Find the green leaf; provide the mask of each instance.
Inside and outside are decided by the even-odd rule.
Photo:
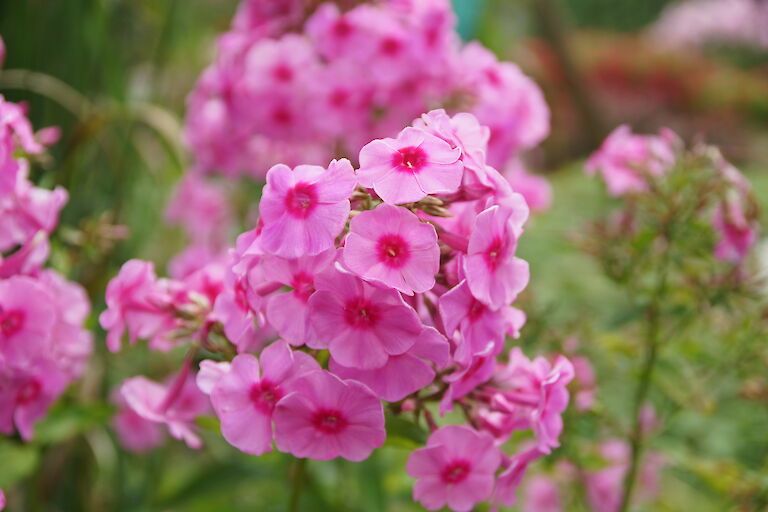
[[[30,475],[37,467],[39,460],[39,453],[37,447],[30,445],[21,445],[9,440],[0,441],[0,470],[0,488],[7,488],[12,486],[20,480]]]
[[[111,418],[114,411],[112,407],[106,404],[96,403],[88,404],[58,403],[43,420],[36,425],[34,439],[35,443],[51,444],[63,441],[97,427],[104,426]]]
[[[214,416],[201,416],[196,418],[195,422],[197,426],[204,430],[219,434],[221,433],[220,426],[220,422],[218,418]]]
[[[387,415],[385,420],[386,424],[387,437],[385,445],[410,449],[421,447],[426,442],[427,434],[425,430],[415,423],[398,416]]]

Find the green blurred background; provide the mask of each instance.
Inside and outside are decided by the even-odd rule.
[[[724,155],[746,171],[762,201],[768,198],[768,56],[755,51],[720,46],[700,52],[674,52],[656,47],[641,31],[658,16],[668,0],[455,0],[463,38],[480,40],[503,58],[516,61],[542,85],[553,112],[553,133],[542,147],[529,156],[533,168],[549,176],[556,194],[552,209],[534,219],[519,246],[523,257],[532,263],[532,283],[523,305],[530,318],[521,342],[529,354],[559,350],[563,340],[576,335],[598,370],[599,411],[569,426],[565,438],[597,439],[611,422],[626,423],[638,351],[629,326],[635,314],[629,301],[570,240],[573,234],[612,205],[597,182],[583,176],[580,162],[618,122],[629,122],[641,131],[669,125],[689,139],[700,136],[723,147]],[[202,69],[212,60],[215,36],[227,29],[237,3],[230,0],[7,0],[0,2],[0,32],[8,48],[4,70],[0,72],[0,91],[11,101],[28,101],[34,127],[61,126],[63,138],[34,170],[36,180],[46,186],[63,184],[72,194],[54,241],[53,265],[86,286],[99,313],[106,282],[127,258],[139,257],[163,264],[185,245],[180,231],[163,225],[163,211],[172,189],[190,161],[180,142],[185,98]],[[102,404],[119,380],[140,371],[156,376],[173,367],[179,354],[160,357],[134,348],[118,356],[107,355],[94,317],[90,324],[97,333],[97,352],[86,379],[63,399],[40,429],[36,443],[24,446],[0,439],[0,487],[25,493],[29,511],[284,511],[290,494],[292,460],[278,453],[256,459],[239,453],[213,433],[205,433],[206,448],[192,453],[175,441],[145,457],[122,452],[108,426],[111,410]],[[661,498],[647,510],[765,510],[768,495],[768,395],[744,396],[747,383],[768,390],[768,352],[757,325],[725,334],[707,326],[688,332],[664,361],[654,398],[665,426],[654,443],[671,463],[664,474]],[[300,510],[396,511],[420,509],[410,501],[410,480],[403,471],[408,450],[395,441],[362,464],[310,462]],[[105,225],[127,225],[129,237],[114,244],[103,240]]]

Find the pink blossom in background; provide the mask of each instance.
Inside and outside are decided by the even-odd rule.
[[[737,194],[731,194],[714,213],[713,222],[713,227],[719,237],[715,250],[715,256],[722,261],[737,263],[741,262],[755,243],[757,239],[757,228],[754,222],[749,221],[745,215],[744,206]]]
[[[127,406],[120,392],[113,393],[113,402],[117,403],[118,409],[112,420],[112,425],[116,433],[120,445],[128,451],[136,453],[145,453],[161,445],[165,440],[164,432],[161,424],[146,419]]]
[[[373,210],[363,212],[351,219],[349,233],[346,238],[343,253],[346,266],[364,279],[378,282],[408,295],[425,292],[431,289],[435,283],[434,276],[439,268],[439,251],[435,229],[430,224],[422,223],[416,215],[406,209],[386,204],[381,204]]]
[[[275,440],[280,450],[301,458],[305,457],[317,460],[327,460],[339,457],[353,461],[365,460],[374,449],[382,445],[385,439],[383,405],[367,387],[353,380],[344,381],[326,371],[318,370],[298,378],[294,383],[294,391],[280,400],[274,410]]]
[[[160,384],[141,376],[130,378],[123,382],[120,389],[120,393],[127,406],[138,415],[144,419],[167,427],[171,437],[184,441],[190,448],[198,449],[202,446],[202,442],[196,431],[194,421],[196,417],[207,413],[210,408],[207,397],[199,390],[192,376],[187,376],[183,370],[180,374],[176,375],[166,384]]]
[[[526,485],[523,500],[521,500],[521,512],[561,512],[565,511],[557,485],[551,478],[543,475],[536,475],[529,480]]]
[[[194,245],[210,248],[219,248],[228,242],[225,229],[233,223],[233,216],[227,196],[222,187],[204,179],[201,175],[194,173],[188,173],[177,186],[172,199],[166,210],[166,219],[170,222],[180,224],[185,230]]]
[[[531,211],[534,212],[544,211],[550,208],[552,200],[552,189],[550,183],[545,177],[528,172],[519,160],[514,160],[505,168],[504,175],[514,191],[522,195]]]
[[[259,359],[249,354],[240,354],[233,359],[230,369],[215,382],[210,394],[214,409],[221,422],[222,435],[231,444],[246,453],[258,455],[271,451],[272,436],[272,415],[276,405],[283,396],[293,391],[292,381],[306,373],[320,368],[314,359],[302,352],[292,352],[285,342],[279,341],[270,345],[263,350]]]
[[[277,165],[268,172],[260,207],[264,227],[262,233],[262,246],[266,252],[289,258],[317,254],[332,247],[335,239],[344,227],[350,208],[348,198],[354,188],[356,180],[350,163],[346,160],[332,161],[327,170],[321,167],[302,165],[292,170],[284,165]]]
[[[477,299],[492,308],[497,309],[512,302],[528,283],[529,277],[529,270],[527,262],[515,256],[517,239],[522,232],[522,223],[515,220],[520,213],[509,207],[493,206],[478,215],[475,223],[475,227],[469,238],[468,252],[464,268],[470,290]],[[523,220],[528,217],[526,210]]]
[[[429,194],[451,193],[459,189],[464,165],[460,161],[461,152],[459,148],[452,148],[447,142],[419,129],[409,127],[404,129],[395,140],[390,138],[372,141],[360,150],[360,168],[358,172],[358,181],[363,187],[373,188],[384,201],[391,204],[401,204],[419,201]]]
[[[410,454],[406,469],[409,475],[417,480],[413,492],[413,498],[429,510],[437,510],[445,506],[456,512],[465,512],[471,510],[475,504],[489,498],[494,488],[494,475],[501,462],[501,454],[494,444],[493,438],[485,432],[478,432],[467,426],[446,426],[432,433],[429,438],[425,447],[417,449]]]
[[[199,369],[195,379],[198,388],[205,394],[210,396],[213,389],[219,379],[228,374],[231,370],[231,362],[227,361],[215,361],[206,359],[199,362]]]
[[[408,351],[415,343],[422,331],[422,325],[414,310],[404,302],[396,291],[371,285],[348,273],[332,270],[318,278],[315,284],[317,291],[309,298],[310,318],[313,330],[312,341],[307,344],[313,348],[328,348],[333,358],[341,365],[352,368],[369,369],[382,367],[390,357],[400,355]]]
[[[660,176],[672,168],[676,159],[674,147],[677,143],[677,136],[669,130],[663,129],[659,135],[634,135],[629,126],[623,124],[610,133],[601,146],[587,161],[585,169],[588,174],[600,173],[611,195],[620,196],[629,193],[643,192],[647,190],[647,178]]]
[[[21,276],[15,276],[5,280],[0,280],[0,352],[6,358],[13,360],[29,360],[47,349],[56,318],[53,299],[48,291],[33,278]]]

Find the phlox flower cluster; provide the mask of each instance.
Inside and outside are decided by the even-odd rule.
[[[612,196],[629,196],[649,193],[653,182],[661,179],[677,165],[683,154],[683,143],[675,133],[668,129],[662,129],[658,135],[635,135],[628,126],[622,125],[614,130],[605,140],[602,145],[587,161],[585,169],[588,174],[600,174]],[[744,259],[757,238],[757,223],[754,212],[751,188],[747,179],[714,148],[704,146],[694,148],[694,154],[701,154],[711,161],[726,187],[717,200],[709,221],[718,238],[714,252],[717,259],[738,264]]]
[[[327,166],[275,164],[267,173],[256,228],[239,236],[225,263],[218,258],[202,259],[185,276],[158,279],[150,262],[128,261],[107,289],[108,310],[100,316],[112,351],[120,350],[121,339],[148,339],[150,349],[164,350],[184,342],[191,348],[179,374],[160,384],[139,376],[125,382],[119,390],[123,443],[140,450],[159,442],[155,426],[165,425],[171,435],[194,447],[200,446],[193,419],[208,407],[199,397],[208,395],[226,441],[246,453],[258,455],[277,449],[301,458],[363,460],[385,442],[385,412],[419,423],[431,432],[425,446],[412,452],[406,469],[415,478],[414,497],[429,509],[469,510],[481,500],[510,505],[527,465],[557,448],[574,368],[565,357],[528,359],[519,348],[506,350],[507,337],[517,338],[526,315],[511,305],[529,282],[529,265],[515,254],[530,210],[525,201],[488,162],[488,131],[472,114],[435,110],[421,116],[393,138],[376,139],[361,147],[357,169],[347,159],[333,160]],[[529,431],[534,441],[513,455],[501,447],[518,431]],[[436,418],[453,410],[464,417],[466,424],[440,427]],[[137,440],[126,425],[145,422],[133,432],[147,435]]]
[[[540,142],[549,133],[549,112],[540,89],[513,63],[499,62],[493,54],[477,43],[462,44],[455,30],[456,19],[448,0],[393,0],[314,3],[309,9],[305,2],[285,1],[243,0],[230,31],[218,38],[216,59],[203,74],[189,97],[185,139],[196,160],[195,170],[236,176],[244,174],[261,179],[271,166],[279,162],[292,166],[306,163],[324,165],[333,158],[347,157],[353,161],[361,147],[370,140],[396,134],[401,127],[423,112],[437,107],[473,113],[488,130],[487,161],[498,168]]]
[[[0,432],[10,436],[16,431],[26,442],[33,437],[35,423],[44,417],[50,406],[64,391],[68,384],[79,377],[92,350],[92,336],[82,326],[91,309],[85,291],[53,270],[43,268],[49,253],[48,238],[58,222],[59,212],[68,199],[65,189],[48,190],[37,187],[29,179],[30,157],[39,154],[57,138],[57,131],[50,128],[34,133],[23,105],[10,102],[0,96]]]

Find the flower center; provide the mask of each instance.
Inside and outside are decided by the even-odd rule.
[[[457,484],[464,480],[469,474],[471,469],[471,465],[468,461],[460,459],[453,461],[446,466],[441,473],[441,479],[448,484]]]
[[[311,212],[317,204],[317,196],[314,185],[302,182],[298,182],[293,188],[288,190],[285,199],[285,205],[289,213],[295,217],[302,218],[306,218]]]
[[[413,146],[415,147],[406,147],[399,150],[394,154],[392,163],[394,167],[401,171],[409,172],[418,172],[424,165],[427,159],[426,154],[422,148]]]
[[[370,329],[377,323],[379,316],[379,311],[378,307],[362,297],[358,297],[347,301],[344,308],[345,318],[346,322],[352,327],[364,329]]]
[[[24,312],[16,310],[5,311],[0,305],[0,335],[6,338],[9,338],[21,330],[23,326],[25,317]]]
[[[288,66],[284,64],[279,64],[274,67],[272,72],[275,79],[280,82],[290,82],[293,80],[294,74],[293,70]]]
[[[408,243],[400,236],[396,234],[386,234],[379,238],[377,245],[379,261],[390,267],[397,268],[403,267],[408,260],[410,255],[410,251]]]
[[[16,402],[23,405],[28,404],[36,400],[40,396],[42,389],[41,383],[36,378],[32,378],[19,388],[16,397]]]
[[[293,113],[286,107],[280,106],[275,108],[272,112],[272,119],[276,124],[285,125],[290,125],[293,121]]]
[[[487,264],[492,270],[496,270],[503,260],[505,251],[505,245],[503,240],[497,236],[493,240],[486,250],[485,253],[485,259]]]
[[[334,107],[340,108],[347,104],[349,95],[347,91],[343,89],[336,89],[331,92],[329,103]]]
[[[477,319],[484,314],[487,308],[483,303],[473,298],[472,297],[472,302],[469,309],[468,313],[468,317],[473,321]]]
[[[294,292],[301,301],[305,303],[309,300],[309,298],[315,290],[312,276],[311,276],[304,272],[299,272],[293,276],[293,279],[290,285],[294,288]]]
[[[333,409],[320,409],[315,412],[312,418],[312,423],[315,428],[321,432],[327,434],[337,434],[343,431],[348,426],[348,422],[344,416],[340,411]]]
[[[392,57],[396,55],[400,52],[402,46],[400,41],[392,37],[387,37],[382,40],[380,47],[381,51],[384,55]]]
[[[271,414],[274,409],[276,402],[282,397],[282,393],[277,386],[266,379],[262,379],[262,380],[252,385],[249,393],[249,397],[254,407],[258,410],[266,414]]]
[[[333,25],[333,33],[338,39],[343,39],[351,35],[352,31],[352,27],[347,21],[344,17],[340,17]]]

